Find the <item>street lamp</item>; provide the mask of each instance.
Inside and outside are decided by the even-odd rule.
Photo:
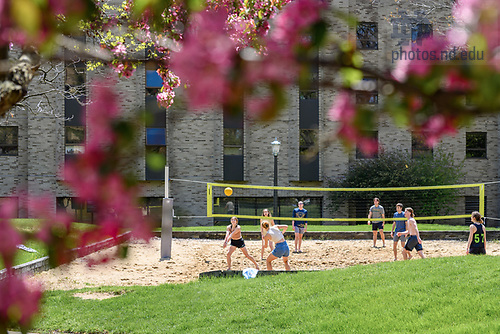
[[[275,137],[275,140],[271,143],[272,147],[272,152],[274,156],[274,186],[276,187],[278,184],[278,157],[281,143]],[[273,193],[274,203],[274,208],[273,215],[276,216],[278,215],[278,198],[277,189],[274,189]]]

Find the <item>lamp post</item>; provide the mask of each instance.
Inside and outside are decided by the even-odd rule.
[[[278,184],[278,157],[281,143],[275,137],[275,140],[271,143],[272,147],[272,152],[274,156],[274,184],[275,188]],[[274,208],[273,215],[276,216],[278,215],[278,196],[277,189],[274,189],[273,193],[274,205],[273,210]]]

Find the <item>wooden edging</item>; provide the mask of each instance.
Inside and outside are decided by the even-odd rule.
[[[243,271],[239,270],[215,270],[213,271],[203,272],[198,275],[200,279],[204,278],[225,277],[243,276]],[[283,274],[283,273],[292,274],[302,272],[311,272],[311,270],[294,270],[288,271],[266,270],[259,270],[256,276],[263,276]]]

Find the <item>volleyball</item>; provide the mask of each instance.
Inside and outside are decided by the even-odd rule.
[[[224,190],[224,194],[227,196],[231,196],[233,192],[232,188],[228,187],[227,186]]]

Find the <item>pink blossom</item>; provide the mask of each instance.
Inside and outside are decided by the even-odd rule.
[[[466,29],[465,29],[461,27],[454,27],[446,32],[446,36],[450,44],[459,47],[466,47],[469,35],[469,34]]]
[[[126,78],[130,78],[134,73],[136,69],[135,68],[134,64],[128,61],[120,61],[116,60],[110,65],[114,70],[115,72],[119,74],[120,78],[122,76]]]
[[[35,316],[39,311],[42,294],[42,290],[39,284],[9,274],[4,279],[0,281],[0,329],[5,328],[9,325],[16,323],[20,324],[22,329],[27,332]]]
[[[157,95],[157,99],[158,105],[164,108],[168,109],[173,103],[175,95],[175,92],[168,86],[163,86],[161,92]]]
[[[411,46],[404,48],[400,53],[400,58],[397,62],[395,69],[392,72],[393,77],[400,82],[406,81],[407,77],[413,75],[419,77],[425,77],[431,70],[434,65],[436,65],[442,51],[446,50],[448,43],[446,39],[438,37],[423,39],[421,45],[418,49],[419,53],[415,50],[412,50]],[[433,53],[436,57],[430,57]]]
[[[374,138],[368,137],[358,136],[357,141],[357,146],[363,153],[364,154],[368,156],[374,156],[378,151],[378,140]]]
[[[195,14],[193,18],[193,25],[186,33],[182,50],[172,56],[172,70],[188,83],[189,104],[191,108],[204,108],[221,103],[226,99],[229,90],[230,80],[229,76],[236,54],[235,45],[225,32],[225,24],[228,12],[222,9],[217,11],[207,11]]]
[[[472,82],[468,79],[463,76],[459,73],[456,72],[458,71],[451,70],[446,74],[445,79],[445,86],[447,90],[452,91],[456,91],[463,92],[469,90],[472,86]]]
[[[478,0],[457,0],[454,6],[453,11],[453,16],[456,22],[467,25],[474,25],[478,23],[479,17],[479,10],[482,6],[482,4],[490,1]]]
[[[86,10],[87,4],[86,6],[87,0],[48,0],[49,4],[49,7],[54,14],[59,15],[66,15],[74,13],[80,13]]]
[[[10,270],[13,265],[14,256],[17,251],[17,247],[16,246],[22,243],[22,238],[18,231],[10,224],[9,220],[13,217],[15,217],[16,207],[16,203],[11,199],[4,201],[0,207],[0,256],[2,259],[5,267]]]
[[[500,45],[500,15],[498,11],[499,0],[458,0],[455,4],[453,10],[453,15],[460,28],[482,34],[486,39],[489,50],[493,50]],[[487,50],[481,50],[485,52]]]
[[[378,142],[375,138],[367,137],[359,129],[359,125],[356,124],[357,111],[351,95],[348,91],[341,91],[337,97],[336,97],[334,102],[328,113],[328,115],[331,120],[340,122],[340,126],[337,132],[337,136],[349,146],[354,143],[356,143],[358,147],[366,156],[371,156],[378,152]]]
[[[146,222],[136,202],[138,195],[138,189],[130,184],[127,179],[119,173],[120,147],[124,139],[124,134],[115,131],[114,124],[120,115],[116,96],[109,86],[101,82],[93,85],[93,95],[94,99],[88,110],[88,123],[89,139],[84,152],[66,165],[65,172],[65,181],[81,200],[93,203],[95,207],[95,217],[100,228],[94,231],[84,234],[80,240],[82,244],[96,239],[100,240],[105,236],[116,238],[120,230],[127,229],[132,229],[134,236],[149,239],[150,225]]]
[[[350,122],[353,120],[356,115],[356,109],[354,103],[353,105],[352,97],[350,93],[346,91],[341,91],[337,97],[336,97],[334,102],[328,113],[330,119],[335,121]]]
[[[122,43],[119,43],[112,51],[115,55],[120,56],[125,55],[127,54],[127,50],[126,46]]]
[[[446,135],[452,135],[456,134],[457,130],[454,118],[450,116],[446,116],[441,114],[437,114],[430,117],[426,123],[422,125],[422,135],[424,136],[426,144],[431,147],[435,146],[439,142],[440,138]]]

